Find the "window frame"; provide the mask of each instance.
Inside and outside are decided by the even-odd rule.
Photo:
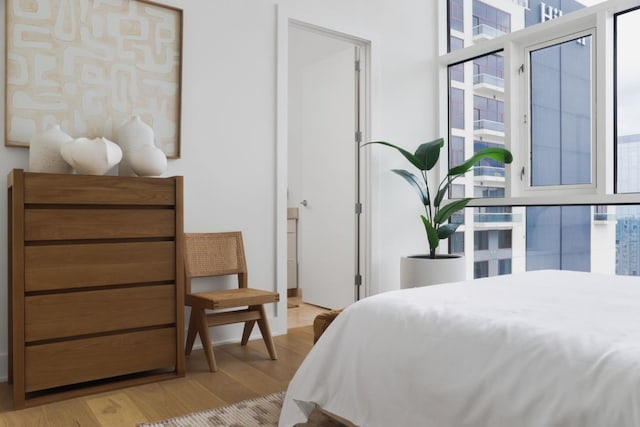
[[[514,162],[506,168],[505,178],[506,192],[503,199],[474,199],[470,202],[469,207],[490,206],[596,205],[640,204],[640,193],[614,194],[614,90],[614,28],[615,15],[640,6],[640,0],[609,0],[602,3],[569,13],[560,17],[448,53],[441,46],[439,81],[439,100],[447,100],[448,91],[447,72],[448,65],[467,61],[502,49],[505,60],[505,145],[514,154]],[[529,95],[523,95],[523,87],[528,86],[528,79],[518,79],[524,71],[525,47],[565,37],[572,37],[582,32],[593,32],[593,60],[595,88],[593,94],[595,114],[591,125],[595,127],[592,137],[594,148],[592,156],[595,162],[593,186],[588,188],[557,188],[532,191],[524,191],[520,177],[522,173],[527,173],[529,141],[526,136],[528,126],[524,124],[524,114],[528,114]],[[440,134],[449,135],[448,117],[441,116],[439,122]],[[440,164],[438,172],[443,177],[448,160]],[[444,41],[448,35],[442,28],[439,37]],[[526,141],[527,144],[513,145],[510,141]],[[447,0],[441,0],[440,7],[447,8]],[[442,22],[445,31],[448,23]]]
[[[560,37],[529,45],[523,46],[523,59],[524,73],[521,73],[521,82],[522,86],[520,93],[526,95],[519,98],[522,103],[521,109],[525,112],[523,116],[523,121],[526,126],[526,155],[521,166],[525,168],[525,173],[520,175],[520,189],[522,194],[534,196],[538,193],[551,193],[555,194],[562,193],[574,194],[579,193],[595,193],[597,188],[597,170],[598,160],[596,139],[598,118],[596,108],[597,102],[596,92],[597,88],[596,51],[595,47],[597,42],[596,29],[592,27],[575,33],[566,34]],[[590,45],[591,53],[591,98],[590,103],[591,123],[590,136],[591,155],[590,168],[591,182],[587,184],[565,184],[538,186],[532,185],[532,174],[533,166],[531,162],[533,145],[532,134],[533,117],[531,108],[532,102],[531,53],[540,50],[576,40],[590,35],[593,39]]]

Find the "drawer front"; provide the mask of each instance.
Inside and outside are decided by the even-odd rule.
[[[158,325],[176,324],[176,290],[174,285],[158,285],[127,288],[27,296],[25,300],[25,338],[27,342],[136,328]]]
[[[177,351],[175,328],[159,329],[52,343],[27,347],[25,353],[25,390],[29,392],[138,372],[160,369],[175,369]]]
[[[24,203],[29,204],[46,204],[99,205],[103,204],[128,205],[176,205],[176,178],[150,178],[82,175],[31,173],[25,173],[24,184]]]
[[[25,247],[25,288],[26,292],[122,284],[130,284],[169,281],[174,282],[176,278],[175,257],[175,241],[141,242],[32,246]]]
[[[136,238],[163,237],[170,237],[175,235],[175,211],[171,209],[25,209],[25,241],[62,240]]]

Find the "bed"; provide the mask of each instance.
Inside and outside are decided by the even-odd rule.
[[[305,421],[316,406],[358,426],[509,427],[547,426],[578,427],[640,426],[640,278],[590,273],[546,270],[388,292],[363,299],[344,310],[322,336],[298,369],[287,390],[279,424],[286,427]]]

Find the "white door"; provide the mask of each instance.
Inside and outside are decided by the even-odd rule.
[[[344,307],[353,302],[356,294],[355,279],[357,272],[357,219],[355,210],[358,184],[358,146],[356,142],[358,93],[355,66],[356,46],[350,42],[292,26],[290,30],[289,75],[289,205],[299,207],[298,238],[298,285],[302,290],[302,300],[321,307],[334,308]]]

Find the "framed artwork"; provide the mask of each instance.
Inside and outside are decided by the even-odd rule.
[[[133,116],[138,116],[153,129],[157,146],[170,158],[180,157],[182,32],[182,10],[146,0],[6,0],[6,75],[5,146],[28,146],[33,135],[51,124],[59,124],[64,131],[73,137],[103,137],[114,140],[118,128]]]

